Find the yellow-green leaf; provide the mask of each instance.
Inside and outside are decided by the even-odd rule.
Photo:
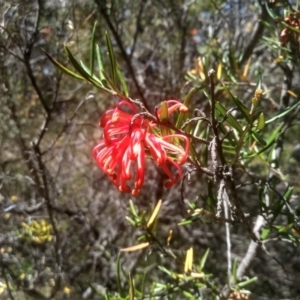
[[[153,211],[151,216],[147,224],[147,228],[149,228],[152,224],[156,218],[160,210],[162,202],[161,198],[156,205],[156,206]]]
[[[265,120],[264,115],[265,114],[261,113],[258,118],[257,128],[260,130],[262,130],[265,126]]]
[[[145,248],[149,246],[149,242],[145,242],[147,243],[144,243],[132,246],[126,248],[122,248],[121,251],[124,252],[132,252],[140,250]]]

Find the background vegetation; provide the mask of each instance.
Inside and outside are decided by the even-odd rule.
[[[168,0],[164,1],[98,0],[7,1],[0,2],[0,198],[1,212],[0,233],[1,297],[9,299],[116,299],[229,299],[246,299],[251,291],[251,299],[299,299],[300,292],[299,227],[299,68],[299,1],[276,1]],[[257,117],[262,111],[266,121],[279,116],[262,128],[260,137],[271,144],[259,155],[248,156],[264,148],[251,137],[243,145],[241,154],[232,166],[231,175],[237,192],[234,206],[242,210],[235,219],[232,208],[227,218],[220,205],[221,178],[215,180],[200,169],[194,170],[187,164],[184,170],[189,173],[190,179],[167,190],[163,188],[164,174],[152,162],[148,162],[145,186],[137,198],[119,192],[97,167],[90,153],[103,135],[97,124],[105,110],[115,106],[119,99],[100,90],[84,81],[77,80],[63,73],[53,65],[42,49],[59,62],[74,71],[64,49],[65,44],[79,61],[89,62],[92,32],[96,21],[95,40],[102,53],[106,54],[105,32],[109,32],[118,65],[125,77],[132,99],[139,99],[152,113],[156,105],[167,99],[190,99],[189,108],[197,116],[211,116],[211,93],[208,70],[216,70],[214,100],[226,107],[224,116],[219,109],[216,119],[231,129],[233,123],[226,120],[230,115],[242,126],[248,126],[242,110],[233,100],[236,95],[249,111],[258,86],[264,92],[258,104]],[[209,148],[200,144],[194,146],[205,168],[213,169],[214,163]],[[150,242],[150,246],[138,251],[120,253],[120,249],[139,244],[137,239],[142,236]],[[160,198],[162,205],[154,226],[150,231],[146,224]],[[191,246],[193,250],[193,267],[183,270],[191,255]],[[213,138],[201,123],[200,130],[209,141]],[[226,160],[231,161],[235,154],[224,148]],[[215,217],[218,212],[226,219],[230,217],[230,223]],[[125,216],[130,216],[137,224],[133,227]],[[108,55],[103,55],[105,65],[109,64]],[[200,278],[191,276],[191,271],[196,271]],[[226,92],[223,83],[231,91]],[[226,134],[220,138],[229,139]],[[129,198],[133,201],[130,209]]]

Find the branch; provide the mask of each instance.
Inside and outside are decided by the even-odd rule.
[[[132,78],[138,93],[139,97],[146,108],[148,110],[149,110],[149,106],[148,105],[141,87],[140,86],[137,80],[134,69],[131,63],[130,57],[127,54],[121,38],[116,29],[112,23],[110,18],[106,11],[105,1],[101,0],[95,0],[95,1],[99,8],[99,11],[106,21],[108,26],[110,29],[117,43],[124,60],[128,68],[130,74]]]
[[[238,269],[237,267],[236,277],[237,281],[241,281],[242,280],[244,275],[249,269],[251,265],[251,264],[256,257],[257,252],[261,244],[251,240],[251,241],[246,254],[240,263]],[[263,216],[258,216],[256,220],[253,232],[255,235],[257,240],[261,239],[260,238],[260,232],[263,227],[264,227],[266,222]],[[231,286],[233,283],[233,279],[232,277],[229,283],[230,284],[225,285],[221,292],[220,297],[222,299],[228,299],[228,297],[231,291]]]
[[[252,55],[253,51],[260,39],[263,33],[264,29],[264,23],[267,17],[268,17],[268,13],[266,7],[265,8],[266,3],[261,3],[261,1],[258,1],[261,7],[261,14],[259,18],[260,19],[256,26],[248,44],[245,48],[244,53],[243,53],[239,63],[241,65],[247,61],[250,57]]]
[[[40,173],[41,173],[42,180],[43,182],[41,187],[39,188],[41,189],[43,194],[41,195],[45,200],[50,222],[55,236],[55,252],[56,262],[58,270],[58,273],[60,273],[62,264],[62,259],[60,245],[60,238],[58,228],[57,228],[53,210],[52,207],[51,195],[50,194],[49,180],[46,173],[47,171],[44,162],[43,162],[41,153],[40,149],[38,145],[33,143],[33,149],[36,155],[38,165]],[[61,281],[61,277],[62,276],[58,275],[56,282],[51,294],[51,298],[55,295],[58,290],[59,290]]]
[[[44,97],[42,92],[37,83],[30,63],[31,56],[34,44],[39,34],[39,29],[38,29],[40,21],[40,11],[42,0],[38,0],[37,17],[34,28],[34,30],[29,41],[26,46],[25,50],[23,54],[24,59],[24,63],[26,67],[27,71],[27,75],[28,75],[35,90],[44,109],[48,116],[50,114],[50,110],[47,105],[47,103]]]

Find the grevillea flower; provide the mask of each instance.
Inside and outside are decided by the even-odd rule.
[[[189,150],[189,140],[185,135],[179,134],[162,135],[158,125],[154,120],[149,120],[142,117],[136,107],[130,102],[126,100],[122,100],[115,109],[108,110],[102,117],[100,121],[100,125],[103,129],[103,139],[93,150],[92,154],[98,165],[103,172],[108,175],[115,186],[122,192],[131,193],[135,196],[139,193],[144,181],[146,155],[154,160],[158,164],[170,179],[165,183],[165,187],[170,187],[179,181],[182,176],[181,164],[186,162]],[[166,101],[168,115],[177,109],[185,113],[188,109],[182,104],[175,100]],[[176,169],[178,174],[174,175],[171,168],[172,164]],[[185,145],[184,150],[179,143],[183,141]],[[161,109],[158,109],[157,113],[160,118]]]

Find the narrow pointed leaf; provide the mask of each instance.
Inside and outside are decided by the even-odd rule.
[[[84,79],[92,84],[96,87],[112,95],[117,94],[116,92],[105,87],[104,87],[102,82],[100,82],[98,78],[96,79],[90,76],[90,73],[86,66],[81,62],[81,64],[76,60],[68,48],[65,45],[65,49],[68,56],[75,69],[81,74]]]
[[[94,76],[88,75],[90,76],[89,79],[89,80],[91,83],[96,82],[97,84],[98,85],[103,86],[103,85],[102,81],[97,78],[98,77]],[[80,64],[82,68],[86,73],[87,74],[91,73],[90,72],[90,71],[86,65],[81,61],[80,60]]]
[[[227,115],[227,112],[225,108],[220,102],[216,102],[215,105],[216,109],[223,117],[227,116],[226,121],[235,129],[240,133],[244,132],[241,126],[234,117],[230,114]]]
[[[295,187],[288,187],[283,196],[286,200],[287,201],[289,201],[291,196],[292,196],[292,195],[294,188]]]
[[[53,58],[44,50],[43,51],[50,61],[59,69],[63,72],[70,76],[71,76],[77,79],[83,80],[85,79],[81,76],[73,72],[65,67]]]
[[[266,146],[267,144],[267,142],[263,139],[259,133],[252,131],[250,131],[250,133],[254,139],[258,142],[263,146]]]
[[[284,124],[285,123],[280,123],[277,128],[272,132],[272,135],[268,138],[266,146],[262,148],[262,149],[255,153],[249,155],[245,155],[242,157],[247,158],[251,158],[256,156],[264,152],[270,148],[280,135],[282,133],[280,132]]]
[[[94,72],[94,68],[95,52],[95,35],[97,22],[95,22],[93,29],[91,38],[90,55],[90,75],[93,76]]]
[[[260,69],[259,68],[258,75],[259,76],[258,81],[256,86],[256,90],[259,89],[263,88],[262,87],[262,70]]]
[[[136,222],[129,217],[127,215],[125,218],[132,226],[136,226]]]
[[[109,57],[111,69],[112,81],[116,87],[117,84],[116,79],[117,78],[116,69],[116,62],[114,54],[114,52],[111,41],[110,37],[107,31],[106,34],[106,40],[107,46]]]
[[[123,91],[126,97],[128,97],[129,96],[128,87],[126,83],[125,79],[122,73],[119,69],[118,67],[116,70],[118,78],[121,84],[122,88]]]
[[[134,205],[133,201],[131,199],[129,202],[129,210],[132,215],[136,218],[139,219],[139,217]]]
[[[172,277],[173,275],[173,273],[166,268],[162,266],[158,266],[159,269],[167,274]]]
[[[222,67],[223,65],[221,61],[218,65],[217,72],[217,77],[216,75],[217,80],[220,80],[222,75]]]
[[[251,58],[252,60],[251,56],[250,56],[246,64],[242,75],[243,75],[244,78],[247,78],[251,63]]]
[[[184,268],[184,272],[186,273],[192,270],[193,258],[193,249],[192,247],[188,249],[186,254],[186,258]]]
[[[82,76],[83,77],[87,80],[90,80],[88,79],[92,77],[84,70],[80,64],[75,58],[71,52],[66,45],[64,48],[68,57],[70,61],[74,67]]]
[[[146,226],[148,228],[150,227],[156,218],[160,210],[162,204],[162,200],[160,199],[157,203],[148,222]]]
[[[130,285],[129,290],[129,298],[130,300],[134,300],[135,291],[132,277],[130,273],[129,274],[129,281]]]
[[[165,102],[164,100],[161,104],[161,108],[159,117],[161,121],[167,121],[168,119],[168,108],[166,100]]]
[[[239,110],[242,114],[245,119],[246,119],[248,123],[251,123],[250,115],[250,111],[249,110],[237,97],[233,95],[227,87],[228,86],[224,85],[223,86],[230,98],[235,104]]]
[[[281,132],[282,126],[283,128],[284,123],[283,122],[281,123],[273,130],[271,135],[269,137],[267,141],[268,144],[273,142],[273,141],[277,139],[277,138]]]
[[[235,259],[233,263],[232,271],[233,283],[234,284],[238,283],[237,282],[237,259]]]
[[[141,299],[144,299],[145,290],[146,276],[146,274],[148,273],[144,272],[143,279],[142,279],[141,294]]]
[[[145,242],[147,243],[144,243],[136,245],[130,247],[124,248],[121,249],[122,252],[132,252],[140,250],[145,248],[149,246],[149,242]]]
[[[300,33],[300,30],[293,26],[292,26],[289,24],[285,22],[283,22],[284,26],[297,33]]]
[[[103,69],[102,73],[104,77],[107,82],[107,83],[116,93],[120,93],[117,88],[118,87],[114,84],[113,80],[112,82],[111,80],[104,70]]]
[[[229,142],[232,147],[236,147],[237,145],[236,137],[231,133],[228,133],[228,131],[223,124],[220,124],[218,128],[219,128],[224,135],[227,135],[225,140]]]
[[[190,107],[190,103],[192,98],[196,91],[197,92],[205,88],[203,87],[205,86],[199,86],[201,87],[193,87],[188,93],[185,97],[183,103],[185,106],[189,108]],[[188,117],[188,115],[189,114],[180,112],[176,121],[176,127],[179,128],[180,128],[185,121]]]
[[[284,111],[278,115],[270,119],[265,122],[267,124],[271,123],[280,118],[284,116],[289,113],[295,109],[300,105],[300,101],[296,102],[295,104],[288,108]]]
[[[262,130],[265,126],[265,122],[264,113],[261,113],[258,118],[257,128],[260,130]]]
[[[210,249],[208,248],[205,253],[202,257],[200,261],[200,263],[199,267],[200,271],[202,271],[205,265],[207,258],[209,254]]]
[[[262,231],[261,235],[260,236],[261,240],[266,240],[268,237],[271,231],[270,228],[264,228]]]
[[[237,284],[240,288],[250,284],[256,281],[257,281],[257,277],[254,277],[250,279],[239,283]]]
[[[102,73],[103,68],[104,69],[103,65],[103,61],[101,52],[98,45],[96,45],[96,54],[97,60],[99,71],[99,77],[102,82],[105,79]]]
[[[84,79],[88,81],[88,82],[92,84],[96,87],[108,93],[113,95],[117,94],[121,94],[113,87],[112,87],[113,89],[111,90],[103,85],[103,82],[96,77],[94,76],[92,77],[88,74],[90,73],[89,70],[82,61],[80,61],[80,65],[85,73],[87,77],[87,78]],[[108,81],[109,79],[109,78],[105,80]],[[103,72],[104,74],[104,71]]]

